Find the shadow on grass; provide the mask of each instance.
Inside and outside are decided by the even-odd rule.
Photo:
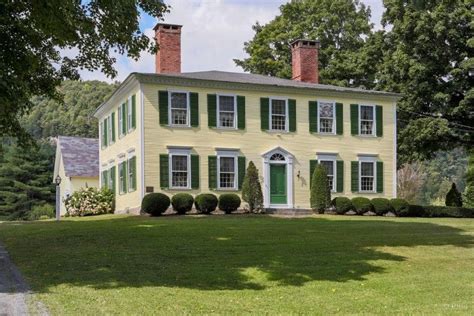
[[[75,221],[53,222],[20,225],[5,224],[0,235],[15,261],[37,292],[47,292],[50,287],[61,284],[99,288],[142,287],[151,286],[178,287],[205,290],[232,290],[249,289],[260,290],[270,286],[300,286],[310,281],[319,280],[338,282],[364,279],[369,274],[386,272],[381,261],[404,262],[404,257],[381,251],[379,247],[453,246],[460,247],[472,247],[474,240],[461,229],[432,223],[411,221],[350,219],[344,217],[329,220],[322,218],[285,219],[260,216],[212,216],[208,218],[164,218],[126,217]]]

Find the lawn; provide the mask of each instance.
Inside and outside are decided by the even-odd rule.
[[[470,314],[474,309],[474,219],[424,219],[327,216],[288,219],[265,216],[228,216],[150,218],[144,217],[104,216],[31,223],[0,223],[0,238],[36,293],[35,298],[45,303],[53,315],[68,314],[90,315],[95,314],[213,314],[294,314],[361,313],[394,314]]]

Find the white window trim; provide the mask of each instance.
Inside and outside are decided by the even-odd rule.
[[[191,189],[191,153],[189,149],[170,149],[168,150],[169,160],[169,184],[170,189],[184,190]],[[173,186],[172,171],[172,160],[173,156],[187,156],[187,186],[185,187],[179,187]]]
[[[127,132],[130,132],[135,129],[132,126],[132,96],[130,96],[127,100]]]
[[[274,96],[269,98],[269,131],[274,132],[280,132],[288,133],[289,131],[289,126],[288,99],[287,97],[282,97]],[[284,130],[274,129],[272,127],[272,101],[275,100],[285,101],[285,128]]]
[[[376,193],[377,183],[377,158],[373,156],[360,156],[358,159],[359,164],[358,165],[358,174],[359,174],[358,178],[359,193]],[[373,178],[374,179],[373,184],[373,190],[362,190],[361,181],[362,177],[361,170],[361,163],[363,162],[369,162],[373,163],[373,169],[374,173]]]
[[[336,155],[328,154],[318,154],[317,156],[318,164],[320,164],[322,160],[323,161],[331,161],[333,164],[333,181],[332,185],[331,192],[335,193],[337,188],[337,157]]]
[[[336,103],[335,101],[323,100],[318,100],[317,105],[317,115],[318,129],[317,133],[319,134],[326,135],[336,135]],[[332,132],[321,132],[320,110],[320,109],[320,103],[332,103],[333,109],[333,117]]]
[[[118,132],[119,138],[121,138],[125,135],[124,134],[122,130],[123,120],[122,113],[122,109],[123,103],[121,103],[118,108]]]
[[[177,90],[168,90],[168,120],[169,124],[167,125],[174,127],[190,127],[190,95],[189,91]],[[174,93],[182,93],[186,94],[186,124],[184,125],[176,124],[172,124],[172,113],[171,95]]]
[[[112,112],[107,118],[107,126],[108,140],[107,138],[108,144],[109,146],[113,144],[114,144],[113,138],[112,137],[113,133],[112,118]]]
[[[134,149],[132,149],[127,151],[127,161],[126,159],[127,166],[127,180],[128,186],[127,188],[128,192],[132,192],[136,191],[137,188],[136,187],[132,190],[131,191],[130,184],[130,164],[131,158],[136,157]],[[135,159],[135,163],[137,163],[136,161]],[[135,178],[137,178],[136,176],[135,174]]]
[[[119,190],[119,194],[122,195],[127,193],[127,190],[123,190],[122,185],[121,176],[120,178],[121,171],[121,167],[122,169],[123,164],[127,162],[126,160],[120,160],[118,164],[118,174]],[[125,179],[127,179],[127,175],[125,173],[124,175]]]
[[[217,151],[217,188],[218,190],[227,191],[233,191],[237,190],[238,172],[238,152],[234,151]],[[222,158],[223,157],[229,157],[234,158],[234,184],[232,188],[226,187],[227,188],[222,188],[220,184],[220,158]]]
[[[358,135],[364,137],[376,137],[376,106],[373,104],[359,104],[358,107]],[[373,113],[373,123],[372,134],[361,134],[361,107],[363,106],[372,107]]]
[[[227,130],[236,130],[237,128],[237,96],[234,94],[216,94],[216,99],[217,97],[216,103],[217,103],[216,108],[217,114],[216,112],[217,122],[217,128]],[[220,123],[220,96],[233,97],[234,101],[234,118],[233,127],[229,127],[221,126]]]

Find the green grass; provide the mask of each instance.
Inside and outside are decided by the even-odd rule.
[[[54,315],[67,314],[200,314],[289,314],[365,313],[390,314],[468,314],[474,310],[474,219],[424,219],[327,216],[292,219],[263,216],[229,216],[148,218],[144,217],[104,216],[31,223],[0,223],[0,238],[36,293],[35,299],[42,300]]]

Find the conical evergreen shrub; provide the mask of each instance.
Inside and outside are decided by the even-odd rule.
[[[262,192],[259,178],[258,171],[253,162],[251,160],[248,165],[242,186],[242,199],[249,204],[249,212],[257,212],[262,209],[263,205],[263,196]]]
[[[310,193],[310,202],[311,208],[315,211],[322,213],[330,206],[331,200],[331,194],[326,170],[323,165],[318,164],[315,169],[312,176],[311,186]]]
[[[446,202],[446,206],[454,206],[461,207],[463,203],[462,201],[462,197],[461,193],[457,190],[456,185],[455,183],[452,183],[452,187],[451,188],[447,194],[445,204]]]

